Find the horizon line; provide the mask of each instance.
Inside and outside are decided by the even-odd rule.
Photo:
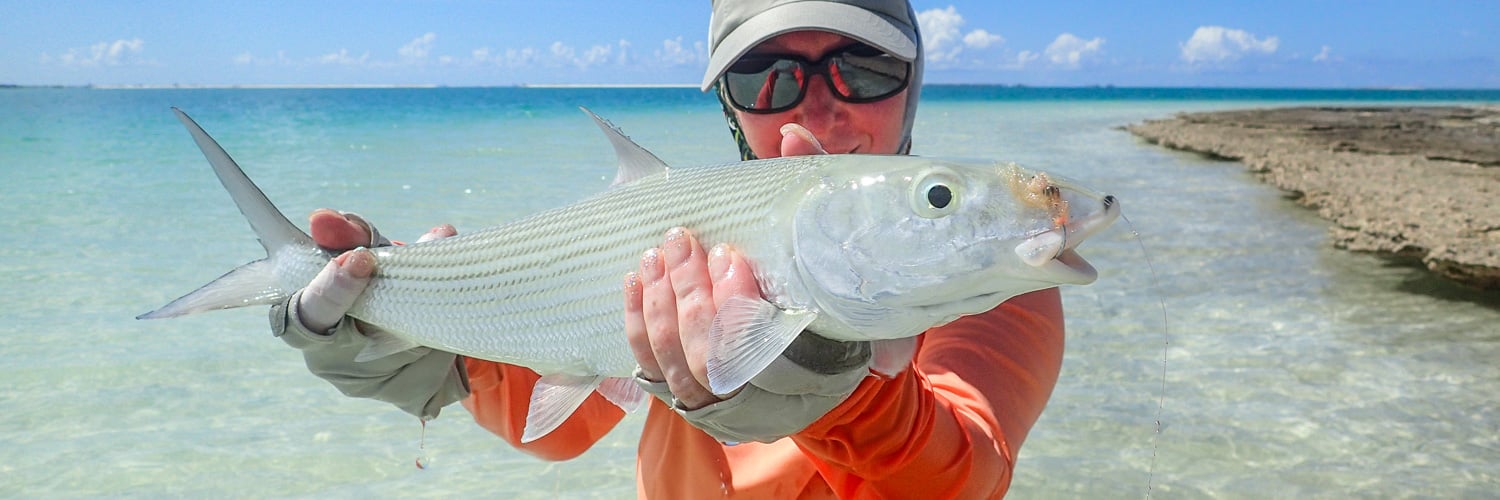
[[[13,88],[65,88],[111,90],[233,89],[397,89],[480,88],[594,89],[623,89],[634,88],[653,89],[698,88],[698,84],[686,83],[537,83],[458,85],[425,83],[369,83],[313,84],[286,83],[268,84],[107,84],[20,84],[0,83],[0,89]],[[1201,89],[1225,90],[1234,89],[1259,90],[1352,90],[1375,91],[1500,91],[1500,87],[1456,87],[1388,86],[1357,86],[1341,87],[1319,86],[1236,86],[1216,85],[1194,86],[1092,84],[1070,85],[1038,85],[1015,83],[925,82],[922,87],[990,87],[1048,89]]]

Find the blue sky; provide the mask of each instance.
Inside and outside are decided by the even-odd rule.
[[[222,2],[213,0],[128,2],[0,0],[0,84],[47,85],[413,84],[462,85],[565,84],[690,84],[698,81],[706,64],[707,0],[642,2],[569,0],[538,1],[411,0]],[[1049,85],[1496,88],[1500,88],[1500,1],[1403,1],[1304,0],[1139,2],[1115,1],[1052,2],[979,0],[919,1],[913,3],[922,21],[928,59],[927,82]]]

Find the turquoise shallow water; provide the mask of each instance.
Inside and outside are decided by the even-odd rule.
[[[131,319],[260,254],[253,237],[168,107],[181,106],[215,136],[293,220],[322,205],[359,211],[396,237],[413,237],[439,221],[474,229],[575,200],[602,189],[612,175],[612,152],[577,106],[586,104],[673,165],[729,161],[735,154],[713,98],[689,89],[444,89],[194,90],[11,89],[0,91],[0,230],[15,240],[0,248],[0,296],[5,326],[0,349],[0,496],[102,494],[392,496],[476,493],[524,498],[632,496],[638,422],[634,416],[580,460],[544,463],[509,449],[452,407],[423,433],[416,421],[380,403],[348,399],[306,372],[297,353],[269,337],[262,310],[227,311],[168,321],[142,322]],[[1146,146],[1115,127],[1180,111],[1294,104],[1496,103],[1500,92],[1109,89],[1024,89],[1000,87],[935,87],[926,91],[916,134],[918,154],[1006,159],[1063,174],[1119,196],[1140,240],[1122,223],[1081,248],[1103,274],[1096,285],[1064,289],[1070,337],[1063,372],[1051,403],[1022,450],[1013,489],[1018,497],[1139,496],[1148,484],[1164,352],[1168,380],[1152,485],[1162,497],[1369,496],[1487,496],[1500,479],[1500,299],[1451,286],[1411,268],[1328,248],[1325,223],[1244,172],[1242,166]],[[419,471],[411,462],[423,453],[433,466]],[[1156,267],[1153,275],[1142,258],[1142,244]]]

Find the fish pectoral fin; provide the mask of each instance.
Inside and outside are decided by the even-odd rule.
[[[647,399],[647,394],[633,379],[621,377],[609,377],[602,381],[598,389],[599,393],[612,403],[628,413],[633,413],[643,407]]]
[[[607,378],[602,376],[580,376],[560,374],[544,375],[535,385],[532,394],[521,442],[528,443],[547,435],[560,426],[587,398]]]
[[[618,169],[616,177],[611,184],[611,188],[651,175],[667,171],[668,167],[666,163],[650,152],[627,137],[619,128],[585,108],[579,108],[589,115],[606,135],[616,153],[618,162]]]
[[[775,360],[787,347],[816,317],[816,313],[808,311],[791,312],[782,310],[764,299],[741,296],[735,296],[728,299],[715,316],[709,334],[709,354],[706,367],[711,391],[717,395],[729,394],[747,383]]]
[[[274,273],[274,266],[269,259],[262,259],[241,266],[188,294],[183,296],[156,310],[140,315],[136,319],[161,319],[214,310],[275,303],[286,298],[286,293],[277,283]]]
[[[361,363],[376,360],[401,352],[420,347],[417,343],[397,336],[385,330],[371,328],[366,331],[362,330],[367,340],[367,344],[356,356],[354,361]]]
[[[879,374],[886,377],[893,377],[905,370],[914,358],[917,346],[917,336],[903,338],[872,341],[872,353],[870,369]]]

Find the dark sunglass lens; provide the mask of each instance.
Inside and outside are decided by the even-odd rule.
[[[865,56],[847,53],[833,61],[848,90],[847,98],[858,100],[877,100],[895,93],[905,87],[909,74],[910,64],[892,56],[884,54]]]
[[[774,112],[783,110],[797,103],[801,92],[801,84],[805,76],[798,62],[786,59],[747,58],[732,66],[725,76],[726,89],[732,103],[740,109],[753,112]]]

